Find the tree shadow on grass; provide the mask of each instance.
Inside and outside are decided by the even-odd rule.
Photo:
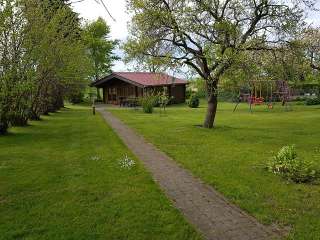
[[[211,131],[227,131],[239,129],[239,128],[231,126],[225,125],[217,125],[212,128],[206,128],[202,126],[204,125],[200,124],[195,124],[197,125],[192,125],[197,128],[206,130]]]

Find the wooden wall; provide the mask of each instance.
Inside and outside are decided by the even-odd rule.
[[[171,85],[170,93],[171,91],[171,96],[173,96],[173,103],[184,103],[185,101],[186,94],[185,96],[186,89],[186,86],[184,85],[173,85],[172,87]]]
[[[101,86],[103,89],[103,97],[105,103],[114,104],[120,104],[120,99],[125,98],[135,98],[142,97],[145,92],[152,92],[156,93],[164,90],[164,86],[153,87],[149,87],[145,89],[138,87],[126,82],[116,79],[114,79],[109,81],[105,84]],[[170,96],[173,96],[172,103],[181,103],[185,102],[185,97],[186,85],[173,85],[171,86],[165,86],[166,90]]]
[[[104,101],[105,103],[114,104],[120,104],[120,99],[123,98],[130,98],[141,97],[143,94],[143,89],[128,83],[118,80],[107,82],[109,83],[104,86],[103,87],[104,97]]]

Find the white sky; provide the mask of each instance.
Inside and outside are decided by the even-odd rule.
[[[99,16],[103,17],[111,28],[111,38],[123,41],[127,39],[128,33],[127,25],[130,20],[130,17],[126,10],[126,0],[104,0],[105,4],[108,8],[112,15],[116,21],[113,21],[109,16],[103,6],[97,3],[100,1],[92,0],[85,0],[78,3],[73,3],[72,5],[75,11],[78,12],[83,19],[92,20],[96,20]],[[308,22],[320,26],[320,12],[314,12],[309,14],[308,18]],[[129,69],[120,61],[118,61],[113,68],[113,71],[126,71]],[[320,8],[320,0],[317,0],[317,8]],[[117,49],[117,55],[122,53]]]

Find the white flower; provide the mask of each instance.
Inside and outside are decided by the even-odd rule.
[[[101,159],[101,157],[99,156],[93,156],[92,155],[91,160],[96,161],[102,160]]]
[[[126,154],[125,156],[122,160],[121,158],[119,162],[121,168],[127,169],[131,169],[135,164],[135,162],[132,158],[131,160]]]

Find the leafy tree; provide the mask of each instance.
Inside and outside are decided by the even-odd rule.
[[[62,107],[64,98],[71,94],[84,88],[88,83],[88,77],[91,67],[84,43],[81,37],[81,28],[79,19],[69,6],[66,1],[32,0],[0,0],[0,123],[0,134],[5,134],[9,125],[26,125],[28,119],[39,119],[40,115],[55,111]]]
[[[125,43],[122,47],[125,53],[124,62],[128,64],[130,62],[134,64],[134,69],[137,71],[146,71],[155,73],[158,72],[164,72],[169,69],[173,67],[171,64],[170,59],[162,57],[154,57],[160,54],[158,52],[159,49],[156,45],[148,50],[152,53],[152,56],[143,54],[143,50],[142,52],[141,49],[136,48],[137,46],[134,41],[129,41]]]
[[[90,63],[86,54],[86,50],[81,38],[80,22],[78,21],[77,16],[68,5],[61,3],[58,7],[50,1],[31,0],[26,2],[25,14],[28,21],[29,39],[29,44],[28,48],[34,64],[37,68],[35,77],[37,84],[32,98],[31,117],[34,119],[39,119],[40,114],[47,114],[55,111],[62,107],[64,98],[69,92],[84,88],[87,83],[87,75],[90,70]]]
[[[130,48],[139,50],[141,54],[157,58],[162,57],[171,61],[185,64],[198,73],[201,78],[205,81],[208,94],[208,108],[203,126],[209,128],[213,127],[217,108],[217,101],[218,83],[226,71],[233,66],[236,57],[242,52],[253,51],[275,47],[284,40],[288,40],[302,21],[303,15],[303,8],[306,1],[293,0],[289,1],[273,0],[218,1],[214,0],[129,0],[128,8],[133,14],[131,29],[131,35],[129,40]],[[312,2],[308,0],[308,7],[312,6]],[[156,52],[152,51],[156,45],[158,49]]]
[[[310,62],[310,66],[315,70],[320,71],[320,28],[308,28],[303,35],[302,42],[304,46],[307,51],[307,56]]]
[[[89,51],[89,55],[94,67],[94,71],[92,77],[95,80],[97,80],[102,77],[102,76],[111,72],[111,68],[113,65],[113,61],[118,59],[113,53],[113,51],[119,42],[110,39],[110,28],[105,21],[105,20],[100,17],[95,21],[87,24],[84,28],[84,39],[86,46]]]
[[[19,7],[16,1],[10,0],[5,1],[0,1],[0,81],[0,134],[5,133],[7,128],[10,124],[15,125],[26,125],[28,118],[29,96],[31,92],[32,82],[32,70],[25,49],[24,42],[26,38],[25,24],[22,11]]]

